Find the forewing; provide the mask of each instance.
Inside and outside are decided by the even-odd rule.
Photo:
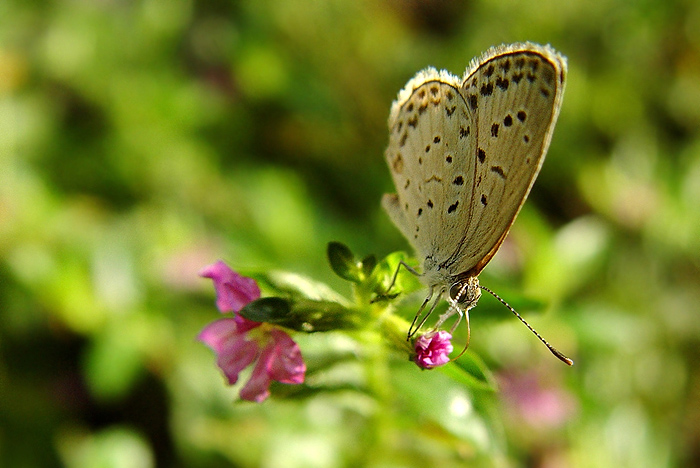
[[[500,246],[526,198],[542,165],[558,115],[564,89],[566,70],[566,60],[552,49],[531,44],[516,44],[489,49],[479,60],[473,61],[461,86],[461,93],[473,116],[474,146],[471,154],[462,155],[467,164],[472,164],[471,193],[464,197],[465,202],[470,201],[471,210],[463,219],[462,234],[459,245],[446,265],[452,275],[467,272],[476,276],[490,260]]]

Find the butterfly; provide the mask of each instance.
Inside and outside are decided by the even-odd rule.
[[[469,310],[477,304],[483,289],[492,294],[509,308],[558,358],[570,365],[572,361],[550,345],[509,305],[489,289],[479,284],[478,276],[501,246],[537,177],[549,146],[562,101],[567,71],[566,59],[552,48],[531,43],[518,43],[490,48],[480,57],[472,60],[463,78],[430,68],[423,70],[408,82],[392,106],[389,120],[390,138],[385,155],[397,193],[384,195],[381,203],[392,221],[413,246],[422,262],[422,274],[406,265],[402,265],[419,276],[429,291],[410,328],[408,338],[416,334],[445,294],[450,306],[437,322],[436,328],[456,313],[465,317],[469,331]],[[421,321],[421,315],[432,299],[432,304]]]

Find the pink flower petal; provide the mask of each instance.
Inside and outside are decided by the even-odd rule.
[[[237,324],[237,328],[240,333],[244,333],[259,326],[263,323],[253,321],[239,315],[235,315],[234,318]]]
[[[270,394],[269,390],[269,386],[272,380],[268,374],[267,369],[272,355],[270,346],[267,346],[261,354],[254,368],[250,378],[240,392],[240,396],[243,400],[252,401],[260,403],[268,398]]]
[[[272,358],[269,363],[268,372],[271,378],[282,383],[293,384],[299,384],[304,382],[306,367],[298,345],[294,342],[288,334],[280,330],[274,330],[270,332],[273,341]]]
[[[230,268],[223,261],[219,261],[200,270],[200,276],[212,279],[213,281],[217,296],[217,306],[222,313],[232,311],[237,312],[241,310],[244,306],[260,297],[260,290],[257,284],[253,279],[241,276]]]
[[[414,347],[416,353],[414,360],[418,366],[425,369],[429,369],[443,365],[450,361],[449,354],[454,350],[451,341],[452,335],[445,331],[441,330],[437,332],[430,332],[423,335],[416,339]]]
[[[237,320],[232,318],[218,320],[208,325],[203,329],[198,338],[213,350],[217,355],[217,364],[221,369],[231,385],[237,382],[239,372],[252,363],[259,353],[259,347],[256,342],[246,340],[245,335],[245,331],[240,330]]]

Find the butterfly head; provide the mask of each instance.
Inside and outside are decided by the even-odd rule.
[[[479,284],[478,277],[474,276],[460,276],[454,281],[449,290],[449,299],[448,299],[452,306],[464,310],[468,310],[475,307],[481,295],[481,291]]]

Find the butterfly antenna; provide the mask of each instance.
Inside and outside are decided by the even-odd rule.
[[[492,295],[514,314],[550,351],[555,356],[563,362],[570,366],[574,365],[574,361],[569,358],[552,346],[510,305],[493,291],[487,287],[479,285],[481,289],[486,291]]]

